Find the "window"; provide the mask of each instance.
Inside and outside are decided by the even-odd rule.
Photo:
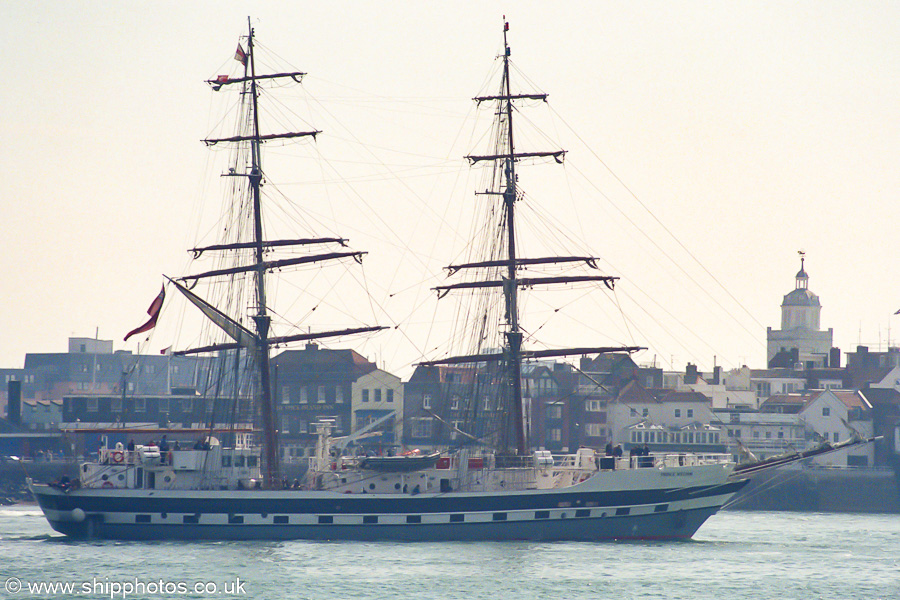
[[[587,436],[592,437],[603,437],[605,434],[605,429],[602,424],[596,423],[587,423],[585,426],[585,432]]]
[[[758,431],[754,431],[753,433],[753,437],[754,439],[758,439],[760,436],[760,432]]]
[[[111,412],[122,412],[122,397],[111,398]]]
[[[426,410],[430,410],[432,408],[431,403],[431,397],[428,393],[423,396],[422,404],[422,408]]]
[[[343,389],[340,385],[335,388],[335,402],[338,403],[342,403],[344,402],[344,398]]]
[[[756,382],[756,395],[760,398],[765,397],[769,397],[771,394],[771,382]]]
[[[771,439],[772,435],[772,432],[770,431],[766,431],[765,434],[765,438],[767,439]]]
[[[547,431],[547,437],[549,441],[557,442],[561,441],[561,428],[552,428]]]
[[[430,418],[420,418],[412,420],[412,437],[419,438],[427,438],[432,436],[432,430],[433,420]]]
[[[600,400],[590,400],[586,402],[585,407],[587,411],[594,412],[598,412],[604,409]]]
[[[317,391],[317,402],[321,404],[326,402],[325,386],[318,386]]]
[[[394,390],[392,389],[387,389],[386,392],[386,402],[391,403],[393,403],[394,399]]]
[[[784,432],[782,431],[778,431],[777,434],[778,439],[783,439],[784,437]]]
[[[837,442],[841,441],[839,439],[839,432],[834,432],[833,435],[833,442],[837,443]]]
[[[308,401],[307,390],[305,386],[301,386],[300,391],[300,397],[299,402],[302,404],[306,404]]]
[[[169,410],[169,399],[165,398],[160,398],[158,402],[158,411],[161,413],[167,413]]]
[[[823,407],[822,410],[822,416],[830,416],[830,407]]]
[[[282,386],[281,391],[281,404],[290,404],[290,386]]]
[[[369,390],[367,389],[363,389],[362,392],[362,396],[361,398],[362,402],[369,402]]]
[[[98,412],[99,404],[98,398],[88,398],[86,407],[88,412]]]
[[[562,406],[556,404],[546,406],[546,413],[548,419],[562,419]]]
[[[486,411],[490,411],[491,409],[491,401],[489,397],[485,397],[483,400],[483,410]]]
[[[381,388],[378,388],[374,389],[374,402],[376,402],[380,403],[382,400],[382,390]]]
[[[676,418],[680,418],[681,416],[681,410],[679,409],[675,409],[674,411],[674,415]]]
[[[649,416],[649,412],[648,408],[643,408],[642,411],[642,416],[646,418],[647,417]]]
[[[693,418],[694,414],[694,413],[693,409],[687,409],[687,418]]]
[[[459,408],[459,396],[453,396],[451,400],[451,410],[458,410]]]
[[[142,413],[146,411],[146,398],[134,398],[134,411],[137,413]]]
[[[630,410],[630,416],[633,417],[637,416],[638,413],[637,413],[636,409],[632,408]]]

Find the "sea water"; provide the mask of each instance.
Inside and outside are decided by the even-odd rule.
[[[0,598],[261,598],[297,598],[314,600],[381,599],[488,599],[492,600],[557,599],[620,600],[634,598],[675,599],[900,599],[900,515],[820,514],[726,511],[712,517],[689,542],[571,543],[370,543],[348,542],[162,542],[70,541],[51,530],[35,505],[0,508]]]

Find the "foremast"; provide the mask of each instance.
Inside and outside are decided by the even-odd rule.
[[[501,354],[487,353],[453,357],[420,363],[424,365],[461,364],[500,360],[504,362],[505,384],[510,398],[515,433],[516,455],[525,456],[529,450],[524,413],[521,377],[523,360],[549,357],[616,352],[633,352],[644,348],[632,346],[624,347],[588,347],[535,351],[523,350],[523,334],[520,324],[518,300],[518,290],[525,287],[590,281],[603,282],[612,290],[616,277],[600,275],[541,277],[520,277],[520,270],[529,266],[555,263],[582,262],[590,268],[598,269],[595,256],[565,256],[534,258],[521,258],[517,255],[515,210],[518,197],[516,163],[524,159],[547,157],[562,163],[565,154],[564,150],[516,152],[513,125],[514,102],[518,100],[547,100],[547,93],[513,94],[510,75],[510,61],[511,51],[507,37],[509,26],[504,17],[503,36],[502,77],[499,95],[475,97],[475,103],[495,102],[498,131],[495,153],[484,155],[470,155],[465,157],[473,164],[483,161],[493,162],[495,169],[502,169],[499,191],[487,191],[483,194],[500,196],[503,204],[505,236],[504,256],[498,260],[481,261],[446,267],[451,275],[466,268],[505,267],[505,277],[498,281],[474,281],[435,287],[441,297],[453,289],[500,287],[504,296],[503,345]]]
[[[249,134],[202,140],[208,145],[223,143],[249,144],[250,170],[241,174],[236,165],[227,176],[245,176],[249,184],[252,207],[252,241],[226,243],[191,249],[196,259],[206,251],[230,251],[252,248],[253,262],[168,280],[234,341],[174,352],[177,356],[226,350],[246,350],[252,353],[257,370],[259,403],[262,434],[262,472],[266,489],[276,489],[282,485],[278,443],[278,432],[271,378],[270,349],[275,345],[298,341],[377,331],[386,327],[374,326],[275,337],[271,336],[271,318],[267,310],[266,277],[269,270],[289,266],[352,257],[359,263],[364,252],[337,251],[279,260],[266,260],[266,253],[274,248],[335,243],[344,246],[347,240],[340,238],[306,238],[282,240],[266,240],[263,229],[262,190],[265,175],[262,166],[262,144],[270,140],[315,137],[320,131],[301,131],[261,134],[259,118],[259,81],[289,78],[299,83],[305,73],[295,71],[270,74],[256,74],[254,32],[248,17],[247,53],[239,47],[234,58],[243,64],[244,76],[237,78],[220,77],[208,82],[216,92],[226,85],[239,84],[250,98],[249,108],[251,125]],[[252,273],[255,295],[254,331],[247,329],[239,322],[195,294],[184,283],[217,276],[232,276],[241,273]]]

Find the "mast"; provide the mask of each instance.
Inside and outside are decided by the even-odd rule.
[[[257,83],[255,69],[253,29],[248,16],[248,60],[251,80],[250,85],[253,119],[253,139],[251,143],[251,170],[249,176],[253,202],[255,257],[255,278],[257,298],[257,311],[253,318],[257,329],[256,350],[260,381],[260,401],[263,437],[262,441],[264,482],[267,488],[273,489],[279,485],[281,480],[276,428],[270,376],[270,357],[268,336],[271,318],[267,315],[265,281],[264,241],[262,227],[261,194],[262,177],[261,170],[261,146],[259,124]]]
[[[506,344],[505,350],[509,379],[507,383],[511,388],[517,455],[527,454],[527,439],[523,415],[523,406],[521,384],[521,352],[522,334],[519,328],[517,271],[516,267],[515,204],[516,197],[515,152],[512,121],[513,114],[509,68],[510,49],[507,40],[508,22],[504,21],[504,31],[503,78],[502,87],[506,97],[502,101],[505,105],[508,153],[504,162],[505,187],[503,197],[507,220],[507,277],[508,283],[504,288],[507,330],[505,334]]]
[[[500,280],[479,280],[436,286],[439,297],[444,297],[450,290],[500,288],[504,298],[505,312],[502,322],[502,351],[498,353],[484,352],[420,362],[424,366],[477,364],[500,361],[504,379],[501,390],[508,399],[515,431],[516,455],[525,455],[529,449],[525,419],[522,384],[522,365],[524,360],[566,356],[638,351],[644,348],[635,346],[619,347],[583,347],[541,350],[523,350],[523,334],[519,319],[518,290],[535,286],[574,283],[601,282],[612,290],[617,277],[602,275],[520,276],[520,270],[541,265],[582,263],[586,268],[599,269],[595,256],[562,256],[519,258],[517,248],[515,210],[518,196],[516,162],[523,159],[550,158],[561,164],[565,155],[565,150],[516,152],[513,125],[514,102],[521,100],[547,100],[547,93],[513,93],[510,78],[510,49],[507,38],[509,26],[504,17],[502,79],[498,95],[481,96],[474,98],[475,103],[496,102],[497,134],[493,153],[465,157],[473,164],[484,161],[493,163],[496,188],[477,194],[499,196],[502,201],[502,216],[497,224],[499,236],[507,238],[497,256],[447,267],[450,276],[467,269],[500,268]]]

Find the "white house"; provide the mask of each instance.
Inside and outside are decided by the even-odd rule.
[[[403,395],[403,386],[399,377],[380,369],[376,369],[358,378],[351,386],[351,407],[352,415],[351,432],[355,433],[367,425],[395,411],[394,417],[390,418],[382,425],[376,426],[375,431],[384,432],[384,437],[378,438],[381,444],[390,446],[399,444],[402,437]]]
[[[712,412],[709,398],[697,392],[666,390],[649,390],[632,381],[622,391],[616,399],[607,405],[607,421],[613,444],[621,444],[626,448],[647,444],[651,450],[684,450],[714,452],[722,450],[725,443],[724,433],[716,423],[716,419]]]
[[[811,394],[799,414],[800,418],[824,439],[832,443],[843,441],[852,437],[854,430],[864,437],[873,436],[872,406],[861,391],[824,390]],[[814,458],[812,463],[822,466],[872,466],[874,462],[874,444],[867,444]]]

